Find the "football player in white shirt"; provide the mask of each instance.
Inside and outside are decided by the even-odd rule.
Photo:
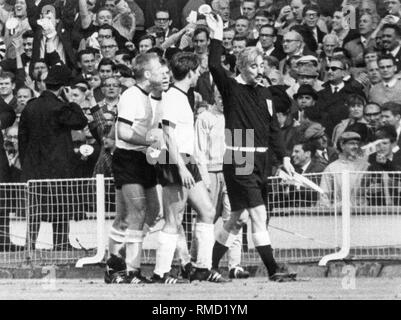
[[[227,282],[217,271],[211,271],[211,262],[214,239],[214,223],[215,210],[210,199],[205,185],[202,180],[199,170],[193,157],[194,149],[194,115],[188,97],[188,92],[191,87],[195,87],[199,77],[200,62],[194,53],[179,53],[174,56],[170,64],[175,83],[163,97],[163,112],[162,123],[168,152],[165,163],[159,164],[160,174],[159,178],[163,186],[163,206],[166,223],[159,237],[159,246],[156,256],[156,264],[152,280],[159,283],[173,284],[183,282],[174,277],[169,273],[176,248],[187,200],[198,213],[194,236],[198,249],[193,271],[190,276],[191,281],[195,280],[217,282]]]
[[[143,239],[143,231],[146,215],[156,216],[160,209],[160,205],[156,191],[157,180],[155,167],[148,162],[146,155],[147,148],[157,141],[148,135],[149,130],[155,126],[154,121],[156,121],[154,106],[149,97],[150,92],[161,85],[162,79],[162,67],[159,56],[154,53],[138,55],[134,61],[134,72],[137,84],[124,92],[118,105],[118,117],[116,125],[116,149],[113,155],[113,161],[112,165],[116,189],[116,195],[117,215],[110,232],[109,243],[109,251],[110,257],[107,262],[107,268],[105,278],[105,283],[131,283],[135,284],[150,283],[151,281],[142,276],[140,271]],[[125,243],[126,249],[125,262],[120,255],[120,249]]]

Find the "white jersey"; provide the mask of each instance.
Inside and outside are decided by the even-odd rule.
[[[150,130],[156,126],[155,122],[158,121],[156,118],[157,111],[155,109],[158,104],[151,103],[151,99],[146,91],[137,86],[133,86],[125,91],[121,97],[118,106],[118,122],[122,122],[130,126],[135,133],[145,139],[149,133]],[[139,151],[145,152],[148,147],[128,143],[118,138],[117,125],[116,128],[116,147],[120,149]]]
[[[179,153],[184,154],[193,155],[194,153],[195,134],[194,129],[194,115],[189,102],[187,94],[183,91],[174,86],[172,86],[164,96],[162,103],[162,122],[166,121],[173,124],[175,137],[177,142]]]

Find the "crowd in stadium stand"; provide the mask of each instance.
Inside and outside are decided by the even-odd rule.
[[[297,173],[304,174],[349,171],[401,171],[401,0],[87,0],[0,0],[0,138],[0,183],[16,183],[36,179],[57,179],[86,178],[101,174],[113,177],[112,163],[115,146],[115,122],[118,116],[119,97],[137,83],[133,66],[136,56],[145,53],[155,53],[166,61],[167,87],[175,82],[168,69],[170,62],[178,52],[192,52],[198,56],[202,71],[196,87],[190,90],[188,96],[196,118],[195,125],[197,144],[200,171],[207,186],[211,184],[208,173],[221,170],[212,166],[221,158],[219,149],[204,150],[201,146],[205,134],[211,139],[222,139],[214,126],[217,118],[222,115],[223,102],[209,68],[210,31],[205,17],[198,9],[207,3],[224,21],[222,65],[230,77],[238,79],[239,68],[235,61],[246,47],[258,47],[264,54],[264,72],[259,84],[269,88],[274,102],[272,111],[276,114],[286,151]],[[371,183],[379,194],[383,178],[373,176]],[[361,148],[378,141],[369,154],[361,152]],[[383,198],[372,196],[371,204],[385,204]],[[327,189],[330,183],[319,179],[317,183]],[[281,165],[277,159],[272,159],[276,171]],[[0,225],[7,221],[0,212]],[[399,194],[392,194],[392,198],[400,198]]]

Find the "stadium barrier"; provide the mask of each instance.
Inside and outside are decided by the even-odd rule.
[[[288,181],[279,177],[270,178],[268,204],[270,216],[269,229],[277,260],[281,262],[294,263],[318,262],[321,266],[332,260],[347,259],[401,259],[401,206],[401,189],[399,185],[401,178],[401,173],[344,172],[304,175],[323,190],[323,194],[296,181]],[[53,180],[30,181],[25,184],[0,184],[0,266],[13,266],[29,263],[37,265],[53,265],[74,264],[78,267],[103,262],[107,251],[108,234],[115,214],[115,193],[113,180],[98,175],[95,179]],[[158,235],[165,222],[160,218],[156,225],[152,227],[144,242],[143,263],[154,263]],[[243,238],[243,265],[248,266],[260,264],[260,259],[252,243],[250,221]],[[184,228],[190,245],[197,214],[189,210],[184,219]],[[216,233],[222,226],[221,218],[216,224]]]

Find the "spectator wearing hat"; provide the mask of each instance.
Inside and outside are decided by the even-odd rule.
[[[314,91],[318,92],[324,89],[322,81],[318,80],[319,75],[316,67],[306,66],[306,65],[298,68],[297,75],[297,82],[287,90],[287,94],[291,97],[293,97],[298,91],[301,85],[308,85],[312,87]]]
[[[363,88],[359,89],[349,82],[345,82],[344,79],[346,75],[347,61],[341,57],[332,58],[327,68],[329,82],[325,83],[325,88],[318,93],[318,100],[317,104],[321,112],[323,120],[322,119],[322,124],[326,129],[327,134],[331,137],[335,126],[343,120],[348,118],[349,114],[348,108],[345,106],[345,102],[348,96],[353,93],[356,93],[364,97]]]
[[[338,159],[338,154],[335,148],[329,146],[329,140],[326,133],[325,134],[325,129],[322,125],[318,123],[313,123],[305,132],[305,139],[310,141],[314,143],[316,147],[316,152],[315,156],[317,160],[326,166],[331,163]]]
[[[358,194],[361,190],[360,187],[363,176],[362,172],[367,171],[369,164],[365,158],[359,156],[360,152],[360,146],[361,138],[359,134],[351,131],[347,131],[340,136],[338,141],[337,148],[340,152],[339,159],[328,165],[324,171],[325,174],[322,176],[321,187],[325,192],[325,194],[321,196],[321,204],[325,206],[330,206],[330,201],[332,197],[336,197],[337,204],[341,203],[341,198],[342,182],[341,173],[347,171],[352,172],[350,178],[351,198],[355,201],[366,200]],[[336,191],[336,195],[332,193]]]
[[[400,190],[401,184],[401,178],[399,174],[392,174],[387,172],[397,172],[401,171],[401,152],[400,148],[397,144],[397,133],[394,127],[390,125],[384,125],[376,130],[376,139],[381,141],[380,142],[377,147],[377,152],[369,156],[369,166],[368,171],[373,172],[380,172],[380,174],[371,174],[367,177],[365,185],[367,186],[367,197],[370,205],[385,205],[389,206],[394,205],[400,206],[401,202]]]
[[[332,140],[335,147],[336,146],[339,138],[342,134],[342,133],[346,131],[350,131],[349,128],[356,123],[360,124],[364,128],[359,128],[358,132],[361,136],[362,143],[367,142],[367,131],[368,131],[366,118],[365,120],[364,115],[364,108],[366,104],[366,100],[363,97],[356,94],[351,94],[346,98],[345,104],[348,108],[349,112],[349,117],[341,122],[334,128]]]
[[[21,181],[40,179],[67,179],[74,178],[74,155],[71,130],[83,130],[87,124],[87,120],[80,106],[74,103],[64,102],[59,98],[71,74],[65,66],[57,65],[50,69],[45,81],[47,88],[37,99],[29,101],[21,115],[18,136],[18,141],[22,171]],[[52,205],[47,205],[48,195],[52,192],[43,186],[42,198],[34,200],[40,202],[33,206],[39,211],[32,211],[30,229],[31,243],[35,244],[38,235],[41,218],[40,213],[43,209],[50,214],[48,218],[53,224],[53,242],[55,250],[67,250],[71,247],[68,239],[70,206],[74,203],[69,199],[63,199]],[[65,194],[60,186],[59,194]],[[68,94],[67,98],[71,99]]]
[[[299,88],[297,92],[293,97],[296,103],[296,108],[293,114],[294,114],[294,119],[298,120],[298,122],[302,123],[304,119],[304,115],[305,109],[310,108],[315,108],[318,96],[317,97],[317,92],[313,89],[311,85],[307,84],[302,84]]]

